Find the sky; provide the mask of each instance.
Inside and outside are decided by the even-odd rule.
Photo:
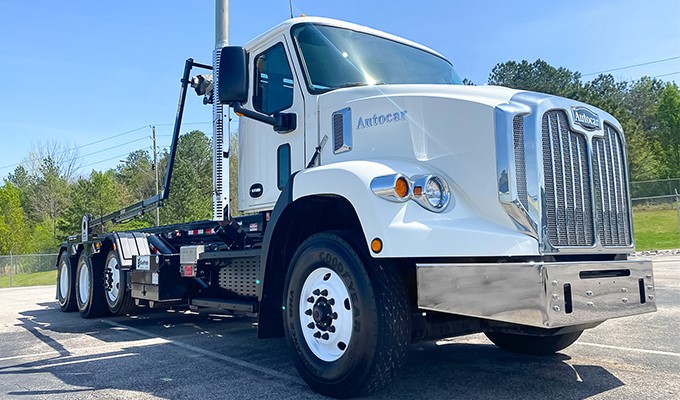
[[[156,125],[159,147],[169,146],[185,59],[190,58],[211,65],[214,45],[214,4],[212,0],[119,0],[115,1],[69,0],[0,0],[0,178],[8,176],[40,142],[55,141],[78,148],[83,174],[114,167],[131,151],[151,148],[151,125]],[[421,1],[293,0],[293,13],[341,19],[379,29],[432,47],[453,62],[460,76],[484,85],[493,67],[499,62],[543,59],[554,66],[581,72],[585,80],[594,79],[593,73],[612,70],[615,79],[631,81],[647,75],[680,83],[680,0],[581,0],[559,1],[533,0],[494,1],[425,0]],[[230,45],[241,45],[291,16],[287,0],[230,0]],[[182,133],[196,128],[211,134],[211,108],[189,92]]]

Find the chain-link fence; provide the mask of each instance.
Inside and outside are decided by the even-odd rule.
[[[4,287],[23,286],[30,284],[40,284],[53,283],[50,276],[42,276],[45,274],[35,274],[41,272],[56,271],[55,267],[57,254],[29,254],[27,255],[10,255],[0,256],[0,288]]]
[[[674,178],[672,179],[654,180],[631,182],[631,188],[632,206],[637,207],[670,208],[676,208],[678,202],[680,190],[680,178]]]

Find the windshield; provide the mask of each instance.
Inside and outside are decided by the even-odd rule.
[[[460,79],[453,67],[447,60],[431,53],[408,45],[372,35],[341,28],[307,23],[295,26],[292,31],[301,61],[305,70],[309,88],[312,93],[320,93],[343,87],[382,84],[461,84]]]

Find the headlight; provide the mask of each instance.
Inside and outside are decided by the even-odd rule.
[[[449,188],[446,181],[434,175],[420,175],[412,178],[413,180],[413,199],[425,208],[431,211],[440,212],[444,210],[449,203],[451,197]]]
[[[427,210],[435,212],[441,212],[447,207],[451,200],[451,196],[448,184],[445,180],[435,175],[418,175],[414,176],[409,179],[400,174],[394,174],[374,178],[371,183],[371,189],[377,195],[387,200],[395,202],[405,202],[411,199]]]

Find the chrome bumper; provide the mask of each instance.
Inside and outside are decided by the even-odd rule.
[[[652,264],[649,260],[628,260],[624,261],[484,264],[417,264],[418,304],[421,309],[436,311],[545,328],[561,327],[601,321],[614,318],[656,311]]]

